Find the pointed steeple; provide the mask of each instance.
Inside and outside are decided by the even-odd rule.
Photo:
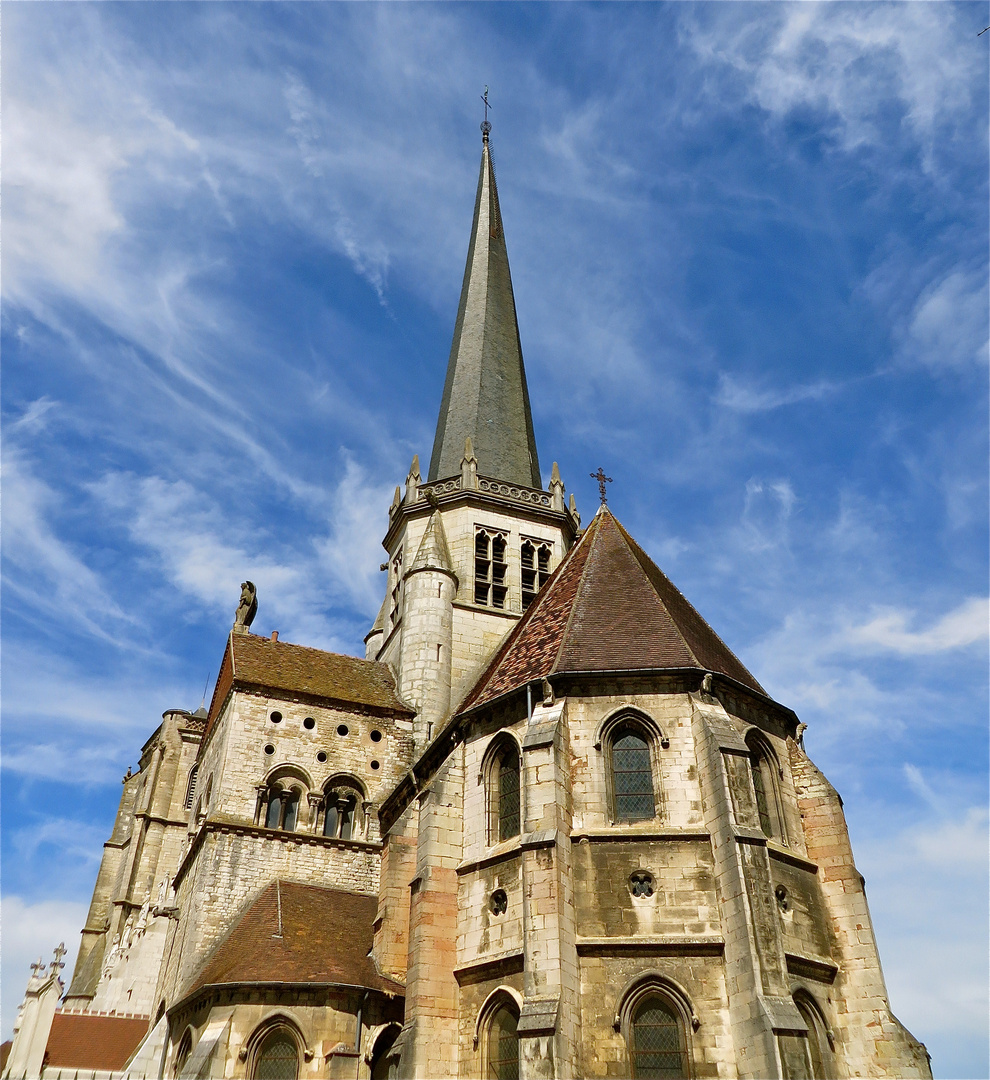
[[[483,149],[472,231],[428,480],[432,481],[459,474],[466,438],[472,439],[478,474],[536,489],[542,486],[513,293],[487,131],[483,124]]]

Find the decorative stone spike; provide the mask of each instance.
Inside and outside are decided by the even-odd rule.
[[[553,462],[551,478],[548,489],[552,498],[552,504],[553,510],[560,512],[564,512],[564,493],[565,489],[559,473],[558,462]]]
[[[464,456],[461,461],[461,490],[476,490],[478,486],[478,463],[473,448],[472,440],[469,435],[465,440]]]
[[[575,497],[573,493],[571,493],[569,501],[569,511],[577,526],[580,527],[580,522],[581,520],[580,515],[577,509]]]
[[[397,510],[401,504],[402,500],[401,488],[397,485],[395,488],[393,499],[389,511],[391,517]],[[383,570],[388,566],[382,566]]]
[[[408,505],[415,503],[419,497],[419,486],[422,481],[418,453],[413,458],[406,480],[406,486],[405,503]]]

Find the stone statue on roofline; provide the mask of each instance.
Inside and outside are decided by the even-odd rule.
[[[246,581],[241,584],[241,592],[239,604],[236,610],[233,631],[239,633],[247,633],[250,626],[254,619],[257,612],[257,591],[255,585],[250,581]]]

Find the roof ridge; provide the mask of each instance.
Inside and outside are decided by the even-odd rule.
[[[696,651],[687,640],[678,621],[656,588],[640,557],[642,555],[652,562],[646,554],[617,519],[613,515],[613,520],[625,542],[631,551],[652,592],[668,617],[678,637],[693,660],[701,669],[708,670],[698,656]],[[686,602],[686,598],[677,590],[682,597]]]
[[[575,612],[585,583],[585,576],[582,571],[568,615],[551,668],[549,673],[555,673],[558,669],[560,658],[568,639],[570,630],[575,616]],[[596,513],[589,524],[570,551],[574,551],[586,542],[593,545],[600,531],[600,514]],[[607,509],[603,503],[601,509],[608,513]]]

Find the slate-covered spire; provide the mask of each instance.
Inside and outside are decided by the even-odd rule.
[[[483,147],[475,210],[464,278],[429,473],[429,481],[460,474],[466,437],[472,439],[479,474],[528,487],[542,486],[508,262],[487,131],[483,125]]]

